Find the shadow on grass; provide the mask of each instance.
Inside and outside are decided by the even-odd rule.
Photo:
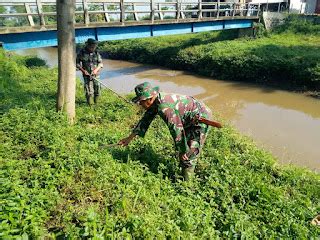
[[[137,161],[144,165],[146,165],[151,172],[155,174],[161,173],[164,178],[168,177],[169,179],[174,180],[176,179],[176,176],[179,171],[176,159],[169,160],[162,155],[154,151],[152,147],[148,145],[145,145],[138,148],[132,149],[128,148],[110,148],[109,151],[112,154],[113,158],[121,162],[126,163],[129,161]]]

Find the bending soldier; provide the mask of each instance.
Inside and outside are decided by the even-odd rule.
[[[185,180],[188,180],[194,173],[195,166],[202,147],[208,134],[209,126],[196,120],[200,117],[210,119],[211,117],[211,111],[202,103],[190,96],[187,96],[175,94],[170,94],[159,92],[159,87],[151,87],[150,83],[146,82],[136,86],[135,89],[136,96],[132,101],[141,105],[147,111],[128,137],[121,140],[118,144],[124,146],[128,145],[137,135],[143,138],[149,126],[157,114],[164,120],[167,125],[175,143],[176,150],[179,152],[179,158],[183,176]]]
[[[100,79],[99,72],[103,65],[101,56],[96,49],[98,43],[95,39],[89,38],[86,42],[86,44],[84,48],[80,50],[80,51],[77,55],[76,63],[77,69],[81,70],[84,80],[84,86],[86,98],[88,105],[92,105],[92,98],[94,95],[94,103],[97,103],[100,93],[100,89],[101,87],[99,81]]]

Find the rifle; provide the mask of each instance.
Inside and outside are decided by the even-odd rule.
[[[198,122],[203,123],[207,125],[208,125],[218,128],[222,128],[222,124],[218,122],[206,119],[199,116],[198,118]]]
[[[114,91],[106,85],[92,75],[91,74],[87,75],[85,76],[87,76],[91,77],[89,78],[92,79],[98,82],[110,91],[126,102],[129,104],[133,105],[133,103],[129,101],[125,98],[119,94]],[[78,68],[84,73],[84,72],[88,72],[86,70],[81,67]]]

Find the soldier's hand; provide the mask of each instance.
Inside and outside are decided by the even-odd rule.
[[[189,159],[186,153],[182,154],[180,154],[180,160],[185,161],[187,161]]]
[[[93,75],[97,75],[99,71],[99,69],[97,68],[93,70],[92,73]]]
[[[89,71],[83,70],[85,71],[82,71],[84,75],[89,76],[91,75],[87,72]]]

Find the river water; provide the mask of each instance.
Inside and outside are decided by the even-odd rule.
[[[101,79],[108,87],[121,94],[125,94],[133,91],[135,85],[148,80],[154,85],[158,85],[162,91],[191,95],[203,101],[217,114],[231,124],[242,133],[252,138],[261,147],[273,153],[281,164],[292,164],[305,167],[316,171],[320,171],[320,100],[295,93],[283,91],[251,84],[216,80],[181,71],[177,71],[159,67],[122,61],[105,59]],[[57,66],[57,48],[42,48],[16,51],[20,55],[35,55],[46,60],[49,66]]]

